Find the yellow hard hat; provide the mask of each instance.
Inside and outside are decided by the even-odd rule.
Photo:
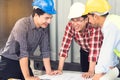
[[[109,12],[109,11],[111,7],[107,0],[87,0],[86,4],[85,7],[86,5],[85,13],[83,14],[94,13],[95,12],[100,13],[104,13]]]

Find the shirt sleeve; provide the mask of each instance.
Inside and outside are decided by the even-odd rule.
[[[18,21],[17,21],[12,31],[13,33],[16,45],[15,44],[16,48],[20,47],[19,48],[18,50],[20,50],[20,53],[19,58],[21,58],[27,56],[28,58],[29,55],[27,49],[27,42],[26,37],[27,39],[27,34],[26,23],[25,25],[23,19],[22,19]]]
[[[89,42],[89,48],[90,46],[89,51],[89,59],[88,57],[89,61],[97,61],[98,59],[98,57],[102,43],[102,39],[103,39],[102,33],[100,28],[95,28],[91,27],[90,34],[89,33],[89,38],[90,38],[88,42]]]
[[[42,55],[42,58],[46,58],[50,57],[51,52],[50,45],[50,40],[48,39],[50,39],[49,35],[49,31],[48,27],[44,29],[43,30],[43,34],[42,35],[41,42],[39,43],[41,55]]]
[[[62,44],[61,46],[59,55],[63,57],[68,57],[68,52],[73,38],[73,33],[71,25],[71,23],[68,23],[65,29],[65,32],[63,37]]]

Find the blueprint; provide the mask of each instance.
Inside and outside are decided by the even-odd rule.
[[[91,79],[85,79],[83,78],[81,73],[77,73],[67,72],[63,72],[63,74],[59,75],[55,75],[51,76],[46,74],[44,75],[39,76],[40,80],[93,80]]]

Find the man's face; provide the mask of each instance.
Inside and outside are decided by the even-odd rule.
[[[87,15],[89,19],[90,20],[88,20],[90,24],[94,27],[98,27],[100,25],[96,22],[99,21],[98,18],[98,16],[94,14],[89,14]]]
[[[45,13],[45,14],[38,16],[40,15],[35,16],[37,17],[36,22],[37,24],[36,25],[39,29],[39,27],[44,28],[46,28],[48,25],[48,23],[49,25],[53,16],[49,14]]]
[[[71,20],[72,26],[75,30],[76,31],[81,31],[85,28],[86,24],[88,21],[88,19],[87,18],[79,17],[77,18],[72,18]]]

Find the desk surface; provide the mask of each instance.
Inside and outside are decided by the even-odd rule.
[[[82,73],[81,72],[71,71],[63,71],[63,74],[61,75],[53,75],[55,76],[45,75],[47,74],[39,76],[40,79],[43,80],[93,80],[91,79],[85,79],[82,77]],[[118,79],[114,79],[116,80],[120,80],[120,78],[116,78]]]
[[[61,75],[52,75],[54,76],[46,75],[47,74],[39,76],[40,79],[47,80],[84,80],[84,78],[82,78],[82,73],[80,72],[67,71],[63,71],[63,74]],[[93,80],[91,79],[85,79],[88,80]]]

